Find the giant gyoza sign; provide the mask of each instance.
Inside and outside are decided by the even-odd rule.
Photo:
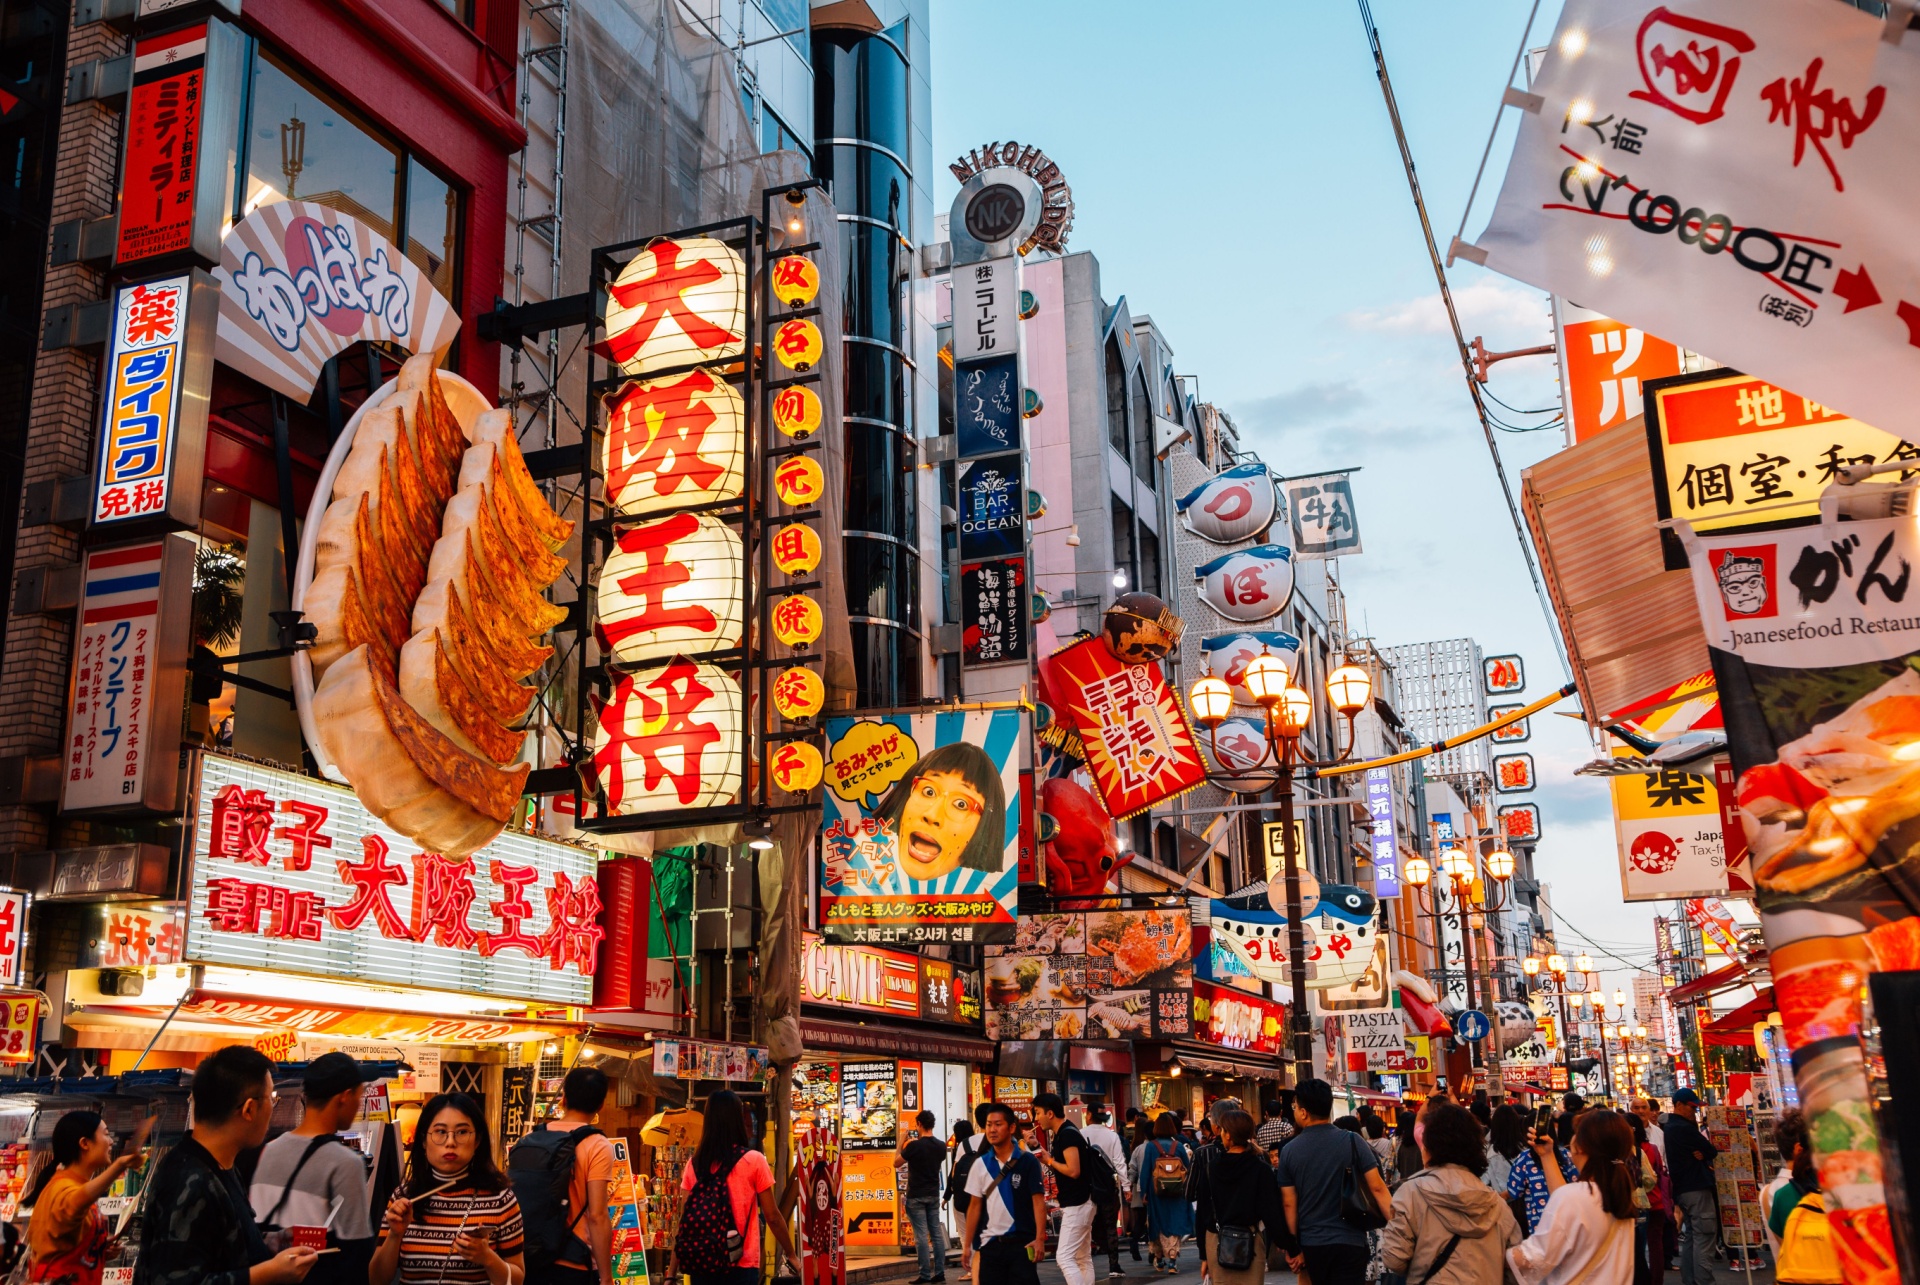
[[[1674,0],[1670,3],[1569,0],[1533,85],[1497,209],[1477,245],[1455,253],[1696,350],[1910,441],[1920,441],[1920,407],[1907,392],[1920,373],[1920,275],[1903,212],[1920,206],[1920,167],[1913,166],[1910,122],[1920,110],[1920,37],[1883,41],[1884,21],[1849,5],[1798,0]]]
[[[215,755],[205,756],[196,795],[186,960],[559,1004],[588,1005],[601,937],[595,852],[508,830],[470,858],[455,859],[425,850],[375,818],[348,788]]]

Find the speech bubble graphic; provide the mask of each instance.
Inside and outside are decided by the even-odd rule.
[[[831,746],[827,777],[831,788],[838,799],[871,810],[892,786],[905,777],[920,756],[918,745],[908,732],[887,722],[863,721],[853,726]]]

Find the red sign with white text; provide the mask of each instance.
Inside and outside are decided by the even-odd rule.
[[[1187,719],[1157,664],[1127,664],[1116,657],[1103,638],[1096,636],[1071,645],[1043,660],[1047,684],[1063,703],[1062,716],[1081,736],[1087,751],[1087,767],[1109,816],[1122,820],[1203,784],[1207,772]]]
[[[195,172],[199,154],[201,113],[204,97],[207,26],[203,24],[138,40],[134,54],[133,82],[126,119],[126,146],[116,262],[121,265],[191,248],[195,207]]]

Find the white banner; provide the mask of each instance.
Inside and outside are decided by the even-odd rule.
[[[1568,298],[1911,440],[1920,440],[1920,407],[1905,393],[1920,373],[1920,266],[1905,237],[1908,212],[1920,206],[1920,168],[1913,165],[1910,122],[1920,115],[1920,36],[1896,45],[1881,42],[1882,20],[1848,5],[1797,0],[1673,0],[1669,3],[1570,0],[1533,86],[1543,105],[1524,114],[1497,208],[1471,257],[1489,268]]]
[[[1288,479],[1281,483],[1286,492],[1292,542],[1296,557],[1303,559],[1327,559],[1361,554],[1362,548],[1349,471]]]

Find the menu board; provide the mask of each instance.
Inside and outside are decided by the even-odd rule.
[[[802,1061],[794,1067],[790,1077],[790,1102],[796,1135],[817,1127],[831,1129],[837,1139],[840,1114],[840,1068],[837,1062]]]
[[[646,1261],[647,1233],[640,1195],[631,1166],[628,1139],[616,1137],[609,1139],[613,1157],[613,1176],[608,1188],[608,1205],[612,1228],[612,1255],[611,1274],[615,1285],[648,1285],[649,1275]]]
[[[1703,1131],[1711,1144],[1719,1150],[1714,1169],[1723,1240],[1728,1246],[1758,1246],[1765,1243],[1764,1227],[1767,1213],[1760,1205],[1761,1180],[1758,1173],[1754,1137],[1747,1108],[1709,1105],[1703,1110]]]
[[[898,1109],[895,1063],[891,1061],[843,1062],[840,1081],[841,1133],[844,1149],[851,1152],[870,1151],[892,1152],[896,1146],[896,1124]]]
[[[1183,908],[1040,915],[1021,918],[1013,945],[986,947],[987,1036],[991,1039],[1164,1039],[1192,1034],[1193,967],[1190,914]]]

